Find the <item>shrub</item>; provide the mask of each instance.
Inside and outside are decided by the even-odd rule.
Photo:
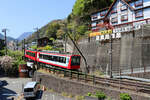
[[[106,96],[103,92],[97,91],[99,92],[96,92],[95,96],[100,99],[105,99],[106,97]]]
[[[120,99],[123,100],[132,100],[131,96],[127,93],[121,93],[120,95]]]
[[[92,96],[92,94],[90,92],[86,95],[88,96]]]

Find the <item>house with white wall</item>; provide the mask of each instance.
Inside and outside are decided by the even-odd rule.
[[[135,30],[140,28],[142,24],[149,24],[150,22],[150,0],[114,0],[114,1],[110,7],[108,8],[102,9],[98,11],[91,14],[91,28],[93,32],[98,32],[102,30],[103,30],[104,19],[108,19],[109,21],[109,26],[110,24],[113,28],[113,32],[114,34],[118,34],[119,33],[121,35],[120,31],[121,32],[129,31],[131,30]]]

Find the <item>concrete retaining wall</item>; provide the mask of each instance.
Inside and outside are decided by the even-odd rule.
[[[108,87],[103,87],[93,86],[92,84],[90,85],[83,83],[79,82],[76,80],[73,81],[71,80],[61,78],[61,79],[57,77],[51,75],[47,75],[37,72],[34,75],[33,79],[34,81],[37,80],[37,81],[41,80],[41,84],[42,84],[47,87],[47,88],[52,89],[56,92],[61,93],[65,92],[66,93],[74,95],[81,95],[83,96],[90,92],[93,93],[97,92],[95,91],[100,91],[104,92],[107,96],[114,98],[116,99],[114,100],[119,100],[119,96],[121,92],[122,92],[124,91],[114,90],[116,89],[111,89]],[[149,100],[150,98],[142,96],[142,94],[137,94],[139,95],[131,93],[129,94],[131,95],[133,100]]]
[[[133,69],[139,71],[143,70],[144,68],[145,67],[146,67],[150,69],[150,29],[146,26],[145,25],[142,29],[135,31],[123,33],[121,33],[122,35],[121,39],[113,39],[112,42],[112,46],[113,50],[112,55],[112,67],[113,73],[119,73],[121,69],[121,72],[128,72],[128,69],[130,72],[132,68]],[[106,73],[108,71],[105,69],[109,69],[109,64],[110,59],[109,58],[110,42],[109,40],[101,41],[92,41],[88,42],[86,38],[84,43],[82,38],[82,42],[79,41],[79,47],[85,57],[86,57],[90,70],[91,71],[97,70],[97,69],[102,71]],[[82,61],[81,68],[83,71],[85,68],[84,61]],[[74,52],[78,52],[76,49]],[[142,69],[139,69],[140,68]]]

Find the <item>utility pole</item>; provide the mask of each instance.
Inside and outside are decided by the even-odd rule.
[[[66,48],[67,50],[67,43],[66,45],[67,41],[67,37],[65,33],[65,53],[67,52]],[[67,32],[66,30],[65,32]]]
[[[37,47],[36,51],[39,51],[37,50],[38,48],[38,43],[39,35],[39,31],[38,27],[33,29],[37,31],[36,39]],[[36,71],[39,67],[37,60],[36,63],[37,67],[34,68]]]
[[[25,38],[23,42],[24,42],[24,57],[25,55]]]
[[[86,71],[86,73],[89,73],[89,70],[86,58],[85,57],[81,51],[78,47],[73,39],[67,31],[67,34],[76,48],[80,54],[82,56],[85,63]]]
[[[7,55],[7,40],[6,33],[7,29],[2,29],[2,32],[4,32],[5,38],[5,55]]]
[[[23,47],[24,44],[22,39],[22,53],[23,51],[24,45]]]
[[[16,40],[16,49],[18,52],[18,40]]]
[[[110,67],[110,71],[109,69],[110,73],[110,78],[114,77],[112,75],[112,34],[110,34],[110,50],[109,54],[110,60],[109,58],[110,63],[109,61]]]
[[[38,43],[39,35],[39,31],[38,27],[33,29],[37,31],[36,40],[37,46],[38,48]]]

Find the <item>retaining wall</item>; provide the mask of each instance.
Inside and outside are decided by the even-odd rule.
[[[148,66],[150,69],[150,29],[146,26],[145,25],[142,29],[135,31],[121,33],[121,39],[113,39],[112,42],[112,46],[113,50],[112,51],[112,72],[114,73],[118,73],[118,75],[121,69],[121,72],[126,71],[133,69],[136,69],[140,71],[141,70],[136,68],[140,68],[143,70],[145,66],[148,70]],[[91,72],[98,69],[99,70],[103,71],[105,73],[108,71],[109,67],[110,61],[109,56],[110,46],[110,42],[109,40],[101,41],[92,40],[89,42],[88,43],[87,39],[81,39],[83,40],[78,42],[80,43],[78,45],[83,54],[87,60],[89,67],[89,68]],[[83,71],[85,68],[84,62],[82,59],[81,68]],[[76,49],[74,52],[78,52]]]
[[[91,84],[91,85],[84,83],[79,82],[76,80],[74,80],[74,81],[62,78],[61,79],[55,76],[43,74],[38,72],[35,72],[33,79],[35,82],[35,80],[40,81],[41,81],[41,85],[42,84],[48,88],[48,89],[52,89],[56,92],[60,93],[64,93],[64,92],[69,94],[76,95],[81,95],[83,96],[90,92],[93,93],[97,92],[95,91],[100,91],[104,92],[107,96],[114,98],[116,99],[114,100],[119,100],[119,96],[122,91],[117,90],[108,88],[106,87],[101,87],[95,86]],[[150,98],[148,97],[143,96],[142,94],[137,94],[139,95],[131,93],[129,94],[131,95],[133,100],[149,100]]]

